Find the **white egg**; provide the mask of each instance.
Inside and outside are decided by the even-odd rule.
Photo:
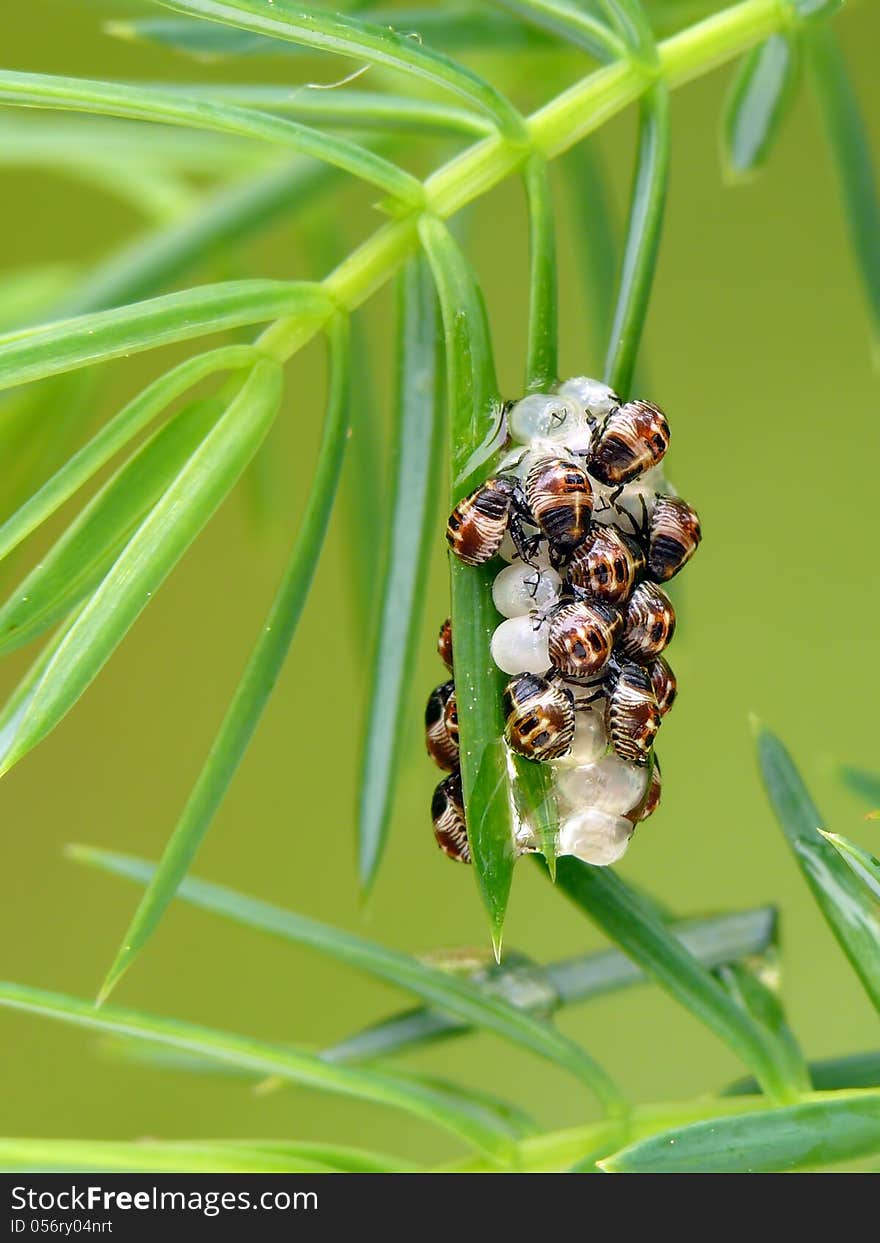
[[[504,672],[511,675],[527,672],[538,674],[546,673],[551,664],[548,647],[548,627],[544,624],[538,624],[537,619],[531,616],[521,616],[505,620],[496,628],[491,641],[491,655],[496,665]]]
[[[573,855],[584,862],[599,866],[607,866],[618,861],[626,851],[633,829],[632,823],[624,818],[598,809],[591,809],[574,814],[565,820],[559,830],[557,842],[557,853],[561,855]]]
[[[554,568],[539,569],[518,561],[501,571],[493,581],[492,594],[496,609],[506,618],[523,616],[535,610],[543,612],[560,597],[563,580]]]
[[[612,753],[594,762],[576,767],[568,767],[558,773],[557,786],[560,796],[572,809],[597,809],[620,816],[629,812],[641,802],[647,787],[648,769],[627,763]]]
[[[601,703],[591,710],[580,710],[576,712],[574,737],[570,751],[553,764],[564,770],[594,763],[602,757],[607,748],[607,740]],[[568,684],[575,696],[575,700],[587,693],[583,688]]]
[[[505,562],[523,564],[517,549],[509,531],[504,536],[498,554]],[[546,541],[542,541],[538,549],[531,556],[531,562],[536,568],[544,570],[550,568],[549,549]],[[537,532],[537,528],[533,528],[529,525],[523,525],[524,536],[528,537]]]
[[[594,418],[603,417],[621,404],[619,397],[609,386],[598,380],[583,376],[570,378],[559,385],[557,391],[560,396],[572,400],[590,416]]]
[[[536,441],[549,441],[556,444],[565,443],[568,437],[578,432],[586,422],[583,411],[577,401],[558,395],[532,394],[517,402],[509,412],[508,424],[511,437],[522,444],[531,444]]]

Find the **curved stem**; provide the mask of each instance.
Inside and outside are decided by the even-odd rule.
[[[631,62],[619,62],[597,70],[549,102],[525,120],[532,147],[520,147],[495,134],[476,143],[435,172],[425,183],[425,212],[446,219],[520,168],[534,152],[552,160],[637,99],[658,76],[672,89],[706,73],[718,65],[732,59],[789,23],[790,13],[784,0],[746,0],[658,44],[658,68],[652,72]],[[381,228],[328,276],[323,286],[337,305],[352,311],[382,287],[418,245],[418,211]],[[291,319],[278,321],[261,336],[259,346],[286,360],[321,330],[322,324],[304,324]]]

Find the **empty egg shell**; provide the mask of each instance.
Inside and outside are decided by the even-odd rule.
[[[557,444],[566,442],[567,437],[577,434],[586,423],[582,408],[578,402],[561,395],[532,394],[517,402],[509,412],[508,421],[509,432],[513,439],[522,444],[530,444],[537,440],[553,441]]]
[[[523,616],[534,610],[544,611],[560,597],[562,586],[561,577],[554,568],[542,569],[517,561],[500,572],[495,579],[492,588],[493,600],[496,608],[506,619]]]
[[[575,767],[569,767],[559,771],[557,778],[557,786],[560,796],[572,809],[583,808],[597,809],[617,815],[625,815],[638,805],[644,796],[648,781],[648,773],[646,769],[625,762],[612,753],[595,762]]]
[[[594,808],[590,808],[573,814],[562,822],[557,839],[557,855],[572,855],[584,862],[598,866],[607,866],[618,861],[626,851],[633,831],[633,824],[623,817]]]

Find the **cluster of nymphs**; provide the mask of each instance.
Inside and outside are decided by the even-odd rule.
[[[608,386],[583,376],[562,382],[553,394],[530,394],[507,409],[507,429],[512,446],[491,476],[453,509],[446,534],[452,552],[468,565],[481,565],[497,555],[507,563],[494,580],[491,595],[503,619],[492,636],[491,653],[496,665],[511,678],[505,690],[506,745],[520,756],[550,765],[560,821],[555,851],[598,865],[612,864],[624,854],[636,825],[656,811],[660,798],[660,768],[653,751],[656,735],[676,696],[676,680],[663,654],[675,629],[675,610],[661,585],[676,575],[693,555],[702,537],[697,513],[670,489],[659,466],[669,445],[669,427],[663,411],[647,400],[621,401]],[[450,679],[431,694],[426,713],[427,747],[436,762],[450,773],[436,788],[431,812],[438,844],[448,855],[467,862],[470,858],[459,770],[457,714],[454,683]],[[439,653],[452,672],[452,634],[448,620],[440,632]],[[516,845],[520,853],[537,848],[530,825],[519,824]]]

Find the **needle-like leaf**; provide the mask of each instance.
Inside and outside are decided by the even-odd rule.
[[[351,58],[358,62],[378,65],[440,84],[475,103],[491,117],[502,132],[519,142],[526,138],[522,118],[500,92],[473,71],[389,26],[382,26],[339,13],[334,13],[311,7],[305,11],[289,0],[274,0],[270,7],[260,0],[161,0],[165,7],[227,24],[255,34],[265,35]]]
[[[814,21],[805,26],[804,36],[812,87],[817,99],[838,181],[851,243],[868,305],[875,356],[880,363],[880,199],[868,130],[839,45],[828,21]]]
[[[743,62],[732,84],[724,110],[721,133],[722,155],[728,177],[733,180],[755,173],[764,164],[786,118],[796,94],[800,67],[800,45],[790,33],[780,31],[750,52]]]
[[[823,822],[787,750],[773,734],[759,725],[756,729],[757,754],[765,786],[778,821],[821,911],[875,1006],[880,1010],[880,912],[861,882],[855,877],[837,851],[819,832]]]
[[[50,732],[83,693],[169,573],[235,483],[262,440],[277,413],[282,391],[280,367],[267,359],[253,367],[236,396],[130,540],[99,587],[65,635],[23,709],[0,759],[0,773],[5,772]]]
[[[0,608],[0,655],[5,655],[38,637],[85,598],[101,581],[141,521],[164,494],[223,412],[223,402],[217,398],[205,398],[190,404],[171,419],[142,446],[100,490],[37,565],[30,571]]]
[[[544,32],[515,20],[504,13],[446,4],[434,7],[375,9],[369,15],[373,26],[393,28],[404,34],[416,35],[421,44],[449,51],[482,49],[515,50],[526,47],[549,48],[553,42]],[[247,56],[291,56],[312,55],[311,48],[266,35],[254,34],[247,30],[189,18],[145,18],[107,22],[107,32],[123,39],[151,42],[171,48],[200,60]]]
[[[325,1173],[339,1172],[362,1173],[404,1172],[414,1168],[405,1159],[327,1144],[245,1139],[173,1141],[145,1140],[125,1141],[13,1138],[0,1138],[0,1171],[115,1172],[258,1173]]]
[[[845,837],[820,830],[823,836],[835,849],[853,872],[864,884],[875,899],[880,900],[880,860]]]
[[[831,1091],[846,1089],[880,1087],[880,1049],[867,1052],[808,1062],[808,1069],[811,1081],[816,1091]],[[725,1091],[724,1096],[751,1095],[759,1090],[757,1083],[753,1078],[744,1078],[730,1085]]]
[[[414,1080],[407,1080],[370,1070],[334,1065],[311,1054],[180,1021],[115,1007],[95,1008],[92,1002],[11,983],[0,983],[0,1006],[115,1035],[129,1037],[192,1052],[228,1065],[264,1074],[276,1074],[290,1082],[396,1108],[448,1130],[492,1156],[503,1159],[509,1151],[509,1141],[488,1118],[477,1119],[473,1110],[465,1110],[452,1102],[447,1094],[436,1092]]]
[[[609,27],[586,10],[586,6],[569,0],[492,0],[530,24],[559,37],[566,42],[600,61],[613,61],[623,58],[626,53],[625,44]]]
[[[333,306],[318,285],[268,280],[243,280],[199,287],[166,295],[116,309],[84,315],[0,336],[0,390],[110,359],[281,316],[302,316],[304,320],[319,323],[330,315]]]
[[[84,112],[164,123],[244,136],[289,148],[342,169],[374,185],[407,206],[419,206],[424,198],[420,181],[367,148],[336,135],[332,135],[288,119],[203,98],[194,100],[168,89],[152,91],[145,86],[0,70],[0,104]]]
[[[556,247],[552,197],[546,163],[539,157],[532,157],[526,166],[525,179],[530,225],[530,286],[528,340],[526,355],[526,389],[530,392],[545,392],[558,381],[558,311]]]
[[[383,557],[366,723],[361,755],[358,803],[358,852],[360,884],[365,893],[371,889],[384,852],[402,746],[409,735],[409,706],[427,576],[436,530],[435,514],[442,449],[443,422],[438,381],[438,329],[435,292],[426,260],[422,258],[410,262],[399,284],[396,425],[394,433],[390,515]]]
[[[504,718],[502,697],[505,679],[490,655],[490,639],[499,619],[491,598],[492,566],[469,567],[451,557],[452,618],[462,780],[470,846],[478,884],[489,915],[496,955],[500,953],[502,931],[514,866],[515,819],[503,733]],[[471,268],[445,225],[430,216],[421,222],[420,235],[432,269],[439,296],[444,326],[449,413],[452,501],[457,501],[481,481],[501,428],[501,410],[485,308]]]
[[[659,247],[668,182],[670,142],[669,111],[669,90],[663,82],[657,82],[640,101],[639,144],[617,300],[605,364],[605,378],[610,385],[623,396],[629,396],[633,371],[646,317]]]
[[[317,565],[329,523],[345,449],[350,411],[350,364],[347,320],[335,319],[331,327],[331,372],[324,432],[312,489],[298,535],[270,610],[193,792],[167,845],[159,865],[130,924],[100,993],[100,1001],[107,997],[152,935],[190,866],[231,783],[271,695],[295,633]]]
[[[632,960],[618,950],[610,949],[542,965],[518,963],[508,955],[495,974],[478,981],[482,987],[505,997],[514,1005],[544,1013],[648,982],[648,978]],[[772,938],[776,916],[771,907],[672,924],[671,931],[706,968],[713,969],[765,951]],[[425,1044],[465,1034],[473,1027],[437,1010],[422,1007],[395,1014],[335,1044],[323,1054],[348,1060],[368,1060],[415,1049]]]
[[[557,861],[557,886],[652,978],[731,1047],[753,1071],[771,1096],[782,1101],[792,1099],[797,1093],[789,1079],[789,1065],[763,1027],[737,1005],[703,965],[678,941],[649,905],[608,868],[593,867],[568,856]]]
[[[714,1119],[652,1136],[597,1162],[604,1171],[614,1173],[745,1173],[778,1172],[822,1166],[880,1151],[880,1092],[838,1093],[827,1099],[813,1099],[791,1106],[759,1113]]]
[[[249,346],[230,346],[188,359],[154,381],[117,414],[81,449],[70,457],[48,481],[0,527],[0,561],[4,558],[46,520],[95,474],[176,399],[197,383],[220,370],[241,368],[259,361],[260,354]]]
[[[353,934],[211,883],[192,878],[183,881],[176,893],[183,900],[232,920],[326,954],[417,995],[446,1012],[522,1046],[586,1081],[609,1106],[620,1102],[615,1089],[585,1051],[552,1026],[467,982],[400,952],[383,947]],[[83,846],[71,846],[68,853],[79,862],[149,885],[157,871],[154,865],[134,857]]]

